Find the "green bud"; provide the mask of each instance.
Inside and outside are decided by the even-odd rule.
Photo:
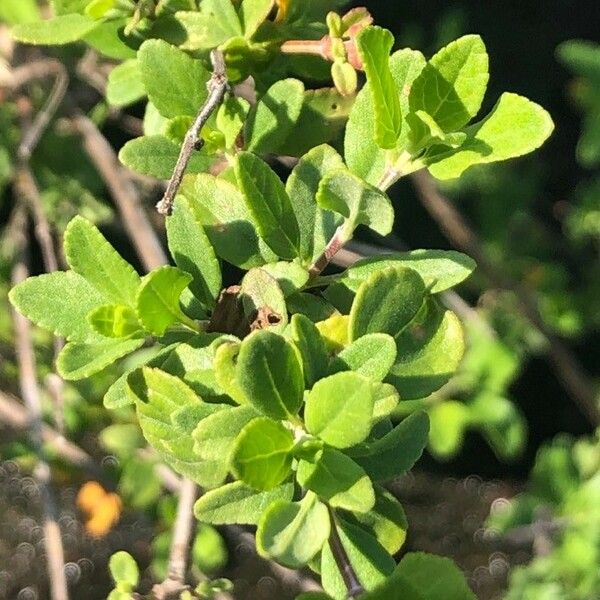
[[[328,28],[330,37],[339,38],[343,35],[343,31],[342,18],[335,12],[332,11],[327,14],[326,21]]]
[[[347,62],[336,61],[332,64],[331,73],[334,84],[339,93],[345,96],[348,96],[354,94],[357,88],[357,75],[355,69]]]

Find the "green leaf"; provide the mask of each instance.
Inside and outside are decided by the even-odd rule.
[[[15,26],[12,31],[12,35],[15,40],[23,43],[39,45],[63,45],[79,40],[89,32],[97,25],[96,21],[88,17],[77,14],[70,14],[53,17],[47,20],[25,23]]]
[[[461,447],[466,428],[469,424],[470,418],[470,412],[468,407],[461,402],[449,400],[446,400],[433,406],[428,412],[430,420],[429,447],[430,452],[437,457],[444,458],[454,457]]]
[[[287,324],[288,320],[284,294],[276,279],[261,267],[249,270],[242,280],[239,295],[245,317],[249,323],[259,319],[267,322],[260,324],[264,327],[268,326],[273,331],[282,331]]]
[[[382,148],[394,148],[402,127],[402,117],[398,91],[389,67],[389,55],[394,43],[394,37],[388,30],[378,27],[371,26],[363,29],[356,39],[358,51],[363,63],[372,96],[375,118],[375,141]]]
[[[180,48],[186,50],[207,50],[219,46],[231,38],[241,36],[243,32],[236,12],[230,0],[203,0],[200,7],[200,12],[183,11],[177,12],[175,16],[176,20],[182,27],[186,35],[186,39],[180,44]]]
[[[178,159],[180,150],[179,146],[163,135],[152,135],[139,137],[129,141],[122,147],[119,153],[119,160],[127,167],[139,173],[152,176],[161,179],[169,179],[174,169]],[[195,151],[191,154],[186,173],[199,173],[208,170],[213,158],[202,152]]]
[[[258,525],[256,536],[257,551],[265,558],[272,559],[288,567],[297,569],[306,565],[321,549],[329,536],[330,528],[330,519],[327,507],[318,500],[315,495],[309,493],[299,502],[275,501],[265,512]]]
[[[375,441],[363,444],[352,450],[351,456],[367,473],[374,481],[384,481],[396,478],[408,471],[420,457],[427,443],[429,427],[429,422],[426,412],[416,412],[405,419],[391,431]]]
[[[454,41],[442,49],[430,60],[412,85],[409,98],[411,111],[423,110],[433,118],[444,132],[452,132],[466,125],[477,113],[481,106],[489,78],[488,67],[488,57],[484,43],[478,35],[466,35]]]
[[[463,132],[445,133],[433,118],[429,114],[422,110],[417,110],[416,112],[407,114],[406,120],[410,127],[409,139],[410,141],[410,149],[412,154],[418,154],[423,148],[435,145],[442,145],[454,148],[458,147],[467,139],[467,134]]]
[[[124,304],[130,306],[135,306],[137,292],[141,282],[140,277],[130,264],[121,257],[93,224],[84,218],[77,216],[69,224],[65,232],[64,249],[67,261],[72,270],[83,277],[101,293],[116,304]]]
[[[180,196],[174,204],[173,211],[166,221],[168,244],[171,255],[180,269],[193,276],[189,288],[194,295],[206,306],[213,307],[222,287],[221,270],[212,246],[197,215],[185,197]]]
[[[342,371],[354,371],[374,381],[382,381],[395,361],[396,355],[396,344],[392,336],[381,333],[373,333],[362,336],[345,348],[335,357],[330,366],[330,373]]]
[[[258,491],[241,482],[237,481],[204,493],[196,502],[194,508],[194,514],[199,521],[218,525],[225,524],[245,524],[252,525],[257,524],[264,511],[275,501],[288,501],[292,499],[293,493],[293,483],[285,484],[268,491]]]
[[[385,380],[395,386],[403,400],[422,398],[427,396],[442,387],[455,373],[463,356],[465,347],[464,336],[461,324],[455,314],[448,310],[444,310],[436,301],[429,298],[417,316],[403,332],[396,339],[398,351],[397,358]]]
[[[76,380],[86,378],[102,370],[116,361],[142,346],[144,342],[144,338],[130,339],[113,339],[107,338],[99,341],[83,342],[69,342],[64,346],[57,359],[57,369],[62,378],[69,380]]]
[[[261,270],[265,271],[276,280],[285,297],[287,297],[299,291],[307,282],[309,278],[309,274],[307,270],[296,263],[281,261],[276,263],[270,263],[262,266]]]
[[[345,217],[344,234],[346,240],[350,239],[355,228],[360,224],[366,225],[381,235],[386,235],[391,232],[394,219],[394,211],[388,196],[380,190],[344,168],[327,174],[320,182],[317,197],[317,202],[320,207],[340,214]]]
[[[314,463],[303,460],[299,461],[297,472],[298,483],[303,487],[311,490],[333,507],[361,513],[367,512],[373,508],[375,501],[374,491],[371,481],[363,469],[350,458],[338,450],[325,447],[318,455]]]
[[[278,260],[277,256],[258,235],[252,218],[247,208],[243,197],[237,187],[228,181],[206,174],[200,174],[196,178],[193,197],[188,197],[191,206],[197,213],[218,256],[230,263],[243,269],[247,269]]]
[[[142,367],[129,375],[127,380],[130,393],[135,400],[139,424],[146,439],[156,450],[162,458],[178,472],[205,487],[214,487],[223,484],[223,478],[220,473],[215,473],[212,462],[206,463],[200,460],[193,450],[194,444],[192,434],[199,421],[213,413],[223,409],[224,405],[204,403],[181,379],[155,368]]]
[[[374,387],[374,407],[373,416],[375,420],[379,420],[388,416],[396,407],[400,401],[400,397],[395,387],[390,384],[382,383]]]
[[[305,292],[301,292],[292,295],[286,299],[288,310],[291,314],[301,314],[309,318],[314,323],[325,320],[332,316],[336,311],[335,307],[320,296]]]
[[[131,307],[122,305],[111,305],[103,305],[91,311],[86,317],[94,330],[103,336],[113,338],[119,338],[128,337],[137,333],[142,333],[135,311]]]
[[[300,258],[309,263],[320,254],[334,234],[342,219],[336,214],[328,210],[323,210],[317,203],[316,198],[320,182],[326,174],[336,169],[343,167],[343,161],[339,154],[332,148],[326,145],[322,145],[312,149],[300,159],[292,171],[286,183],[286,189],[289,196],[293,201],[293,206],[299,226],[300,234],[299,254]]]
[[[106,92],[106,99],[109,104],[116,107],[123,107],[134,103],[145,97],[146,93],[141,77],[138,61],[134,59],[129,59],[118,65],[110,72],[107,83]]]
[[[0,7],[0,19],[9,25],[14,25],[31,22],[39,21],[41,17],[39,8],[36,0],[5,0]]]
[[[458,149],[434,154],[426,160],[430,173],[436,178],[445,180],[459,177],[465,170],[474,165],[483,164],[505,160],[529,153],[541,146],[553,131],[554,125],[550,116],[541,106],[517,94],[503,93],[499,100],[490,114],[482,121],[465,129],[468,138]]]
[[[245,39],[251,39],[259,27],[267,18],[273,6],[273,0],[243,0],[239,9],[239,17],[243,30]]]
[[[130,587],[131,590],[135,589],[139,582],[139,570],[135,561],[131,555],[124,551],[120,551],[113,554],[110,558],[108,567],[112,578],[118,584],[123,583]]]
[[[270,490],[282,483],[291,474],[292,458],[291,450],[294,444],[294,438],[291,431],[282,424],[267,417],[257,417],[245,425],[235,440],[231,453],[231,466],[233,474],[237,478],[253,488],[263,490]]]
[[[213,364],[216,381],[230,397],[236,402],[241,405],[249,403],[236,378],[236,371],[237,359],[240,347],[240,343],[224,343],[219,346],[215,353]]]
[[[338,531],[341,543],[346,552],[350,563],[360,583],[365,590],[370,590],[386,579],[394,571],[395,563],[393,559],[377,541],[374,537],[359,527],[343,521],[338,520]],[[321,580],[324,590],[337,600],[345,600],[347,596],[347,589],[338,568],[329,543],[323,547],[321,558]]]
[[[266,330],[262,330],[254,333],[244,339],[241,345],[237,366],[237,379],[250,403],[262,413],[276,419],[294,418],[303,401],[304,383],[301,363],[297,351],[293,345],[280,335]]]
[[[305,409],[305,419],[307,430],[330,445],[337,448],[348,448],[364,440],[371,429],[374,401],[371,381],[354,372],[349,371],[335,374],[320,380],[314,385],[307,397]]]
[[[373,272],[390,267],[399,266],[410,268],[417,272],[423,280],[430,293],[439,293],[457,285],[469,277],[476,267],[476,263],[468,256],[457,251],[434,250],[414,250],[408,252],[367,257],[356,262],[344,272],[343,276],[338,281],[344,284],[352,290],[357,291],[361,285]]]
[[[250,111],[245,127],[245,136],[247,149],[258,154],[276,153],[279,147],[289,134],[300,115],[304,99],[304,85],[298,79],[282,79],[272,85]]]
[[[375,185],[379,182],[387,166],[387,152],[379,147],[375,140],[375,111],[369,82],[359,91],[351,111],[346,129],[344,141],[344,155],[349,169],[356,175]],[[408,49],[404,49],[393,54],[390,59],[389,66],[400,97],[401,114],[405,115],[409,112],[408,97],[413,82],[427,63],[420,52]],[[399,149],[404,149],[409,127],[403,127],[398,145]]]
[[[278,151],[281,155],[300,157],[320,145],[335,142],[344,129],[354,101],[355,95],[344,96],[334,88],[323,88],[315,90],[311,89],[304,92],[304,100],[300,114],[292,130],[285,140],[279,147]]]
[[[123,458],[129,458],[136,450],[144,445],[144,440],[140,429],[137,424],[131,423],[116,423],[103,429],[99,434],[98,439],[103,449],[116,455]]]
[[[302,358],[304,380],[307,388],[311,388],[315,383],[325,375],[328,361],[328,354],[323,340],[318,330],[312,321],[306,316],[299,314],[294,314],[291,319],[291,338],[297,347]]]
[[[30,278],[16,286],[9,292],[9,299],[19,312],[41,327],[50,331],[56,335],[75,341],[84,341],[88,339],[98,339],[86,317],[89,312],[106,302],[105,298],[83,277],[71,271],[63,272],[59,271]]]
[[[224,480],[228,473],[232,454],[234,441],[245,425],[259,415],[251,406],[241,406],[239,407],[228,407],[202,419],[194,430],[192,436],[194,440],[194,451],[201,460],[212,462],[215,476]]]
[[[371,274],[360,287],[353,302],[350,314],[349,331],[349,336],[352,341],[368,333],[387,333],[396,338],[401,332],[416,315],[423,303],[426,290],[425,284],[416,271],[405,267],[389,267]]]
[[[194,117],[205,100],[208,94],[206,84],[210,76],[200,60],[193,59],[184,52],[162,40],[146,40],[138,51],[138,61],[142,81],[149,98],[153,104],[164,117],[171,118],[183,115]]]
[[[223,134],[225,138],[225,147],[230,148],[234,146],[246,120],[249,111],[250,105],[247,100],[229,94],[216,112],[216,126]]]
[[[235,173],[249,211],[255,222],[259,233],[272,250],[282,258],[293,259],[298,255],[299,235],[298,224],[290,200],[280,179],[266,163],[256,156],[247,152],[242,152],[237,157],[235,165]]]
[[[134,59],[136,56],[136,50],[127,45],[124,40],[122,40],[118,33],[123,30],[126,23],[126,18],[120,18],[104,21],[96,21],[95,27],[82,38],[84,42],[103,56],[115,60],[121,60]]]
[[[224,539],[215,528],[209,525],[203,523],[198,526],[192,546],[191,555],[191,561],[193,565],[199,569],[202,573],[211,575],[218,572],[224,568],[228,561],[228,552]]]
[[[375,536],[379,543],[392,555],[396,554],[403,545],[406,539],[408,524],[405,513],[399,501],[389,492],[383,488],[375,486],[375,506],[367,513],[355,513],[354,518],[370,533]]]
[[[191,275],[175,267],[165,266],[159,268],[144,276],[137,295],[136,308],[138,318],[146,330],[156,335],[163,335],[167,328],[176,322],[189,323],[189,318],[184,315],[180,307],[179,300],[184,289],[188,286],[192,279]]]
[[[450,559],[419,552],[407,553],[399,563],[395,574],[405,577],[418,589],[424,600],[476,600],[475,596],[469,587],[464,575]]]

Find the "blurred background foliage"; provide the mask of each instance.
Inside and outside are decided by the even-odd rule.
[[[514,291],[500,286],[480,270],[459,290],[478,315],[467,324],[468,351],[459,375],[437,394],[419,402],[428,408],[432,423],[428,455],[419,464],[420,472],[398,483],[394,490],[405,504],[411,525],[406,549],[423,549],[453,556],[467,571],[478,597],[529,600],[592,600],[600,596],[600,438],[563,387],[548,356],[548,339],[520,313]],[[505,164],[477,167],[442,189],[471,225],[490,261],[535,296],[545,327],[564,340],[596,384],[600,373],[600,84],[600,16],[596,2],[528,1],[495,3],[431,1],[410,4],[369,0],[352,4],[368,6],[377,23],[392,30],[400,45],[420,49],[427,55],[464,33],[481,33],[490,53],[491,84],[482,112],[492,107],[501,89],[524,94],[548,109],[556,124],[556,132],[539,153]],[[109,555],[119,548],[132,552],[143,571],[141,588],[163,577],[176,503],[156,478],[156,458],[149,454],[130,408],[105,412],[100,398],[118,373],[117,367],[86,381],[64,386],[64,404],[57,407],[47,389],[44,398],[46,417],[68,439],[87,449],[102,466],[102,494],[115,494],[120,501],[104,503],[106,513],[87,511],[81,485],[90,477],[55,457],[53,477],[62,490],[63,526],[74,542],[67,546],[74,589],[90,598],[103,598],[111,587],[105,571]],[[103,182],[83,150],[80,138],[58,119],[41,140],[31,162],[42,192],[43,213],[59,233],[75,213],[97,223],[130,262],[137,259],[115,214]],[[197,530],[192,559],[197,573],[222,574],[247,579],[248,597],[282,597],[272,572],[267,585],[264,565],[250,575],[239,566],[251,553],[245,545],[232,544],[227,532],[204,525]],[[26,518],[37,499],[26,483],[34,458],[22,433],[0,425],[0,527]],[[22,593],[32,585],[27,571],[40,551],[34,525],[29,521],[13,534],[0,535],[0,598],[45,598],[44,582],[36,582],[33,596]],[[410,182],[403,181],[391,191],[397,216],[394,237],[388,241],[365,236],[363,242],[431,248],[452,248],[420,202]],[[7,300],[14,249],[5,234],[0,249],[0,391],[19,395],[11,319]],[[17,105],[0,95],[0,223],[4,233],[10,225],[12,161],[21,137]],[[117,149],[128,139],[144,108],[137,104],[120,116],[79,80],[70,88]],[[52,376],[53,345],[48,334],[34,331],[41,382]],[[52,49],[49,53],[73,68],[84,55],[84,48],[77,45]],[[32,114],[44,104],[46,84],[29,86]],[[150,180],[137,181],[150,207],[157,196],[157,186]],[[11,23],[25,17],[6,12],[0,0],[0,21]],[[89,73],[104,77],[103,64],[94,63]],[[39,273],[43,270],[41,256],[32,257]]]

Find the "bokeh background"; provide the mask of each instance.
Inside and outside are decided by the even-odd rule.
[[[377,23],[394,31],[398,47],[411,46],[430,56],[439,48],[464,33],[481,33],[490,54],[490,84],[482,112],[489,111],[502,91],[519,92],[549,109],[557,128],[548,143],[535,154],[509,163],[473,169],[458,183],[446,184],[442,190],[475,233],[486,256],[508,283],[479,270],[458,292],[477,313],[468,330],[469,350],[462,372],[431,406],[433,422],[447,425],[434,430],[430,448],[413,473],[395,484],[393,489],[405,506],[410,526],[405,550],[426,550],[454,558],[465,571],[474,590],[480,599],[589,600],[600,599],[600,449],[593,425],[572,398],[549,355],[548,339],[520,311],[515,289],[524,289],[535,298],[545,329],[558,337],[587,375],[594,391],[600,372],[600,47],[600,6],[594,1],[425,1],[413,3],[373,0],[349,5],[367,5]],[[115,550],[126,549],[137,559],[143,574],[141,592],[164,572],[175,500],[163,492],[153,463],[144,457],[130,458],[143,444],[138,431],[125,415],[108,415],[100,400],[112,376],[108,374],[67,389],[58,424],[102,469],[101,482],[108,494],[116,493],[123,505],[112,510],[117,524],[93,538],[76,498],[90,474],[59,459],[52,463],[72,598],[102,599],[111,587],[106,561]],[[0,411],[0,599],[36,600],[48,597],[40,516],[40,494],[31,473],[34,460],[22,431]],[[128,259],[135,260],[103,183],[68,132],[51,128],[35,154],[46,208],[58,230],[78,211],[92,217]],[[199,569],[233,578],[236,584],[236,598],[266,599],[292,597],[302,583],[258,560],[250,543],[231,530],[200,530],[193,560]],[[364,235],[362,243],[414,248],[455,248],[423,205],[413,183],[401,181],[391,192],[397,214],[394,238],[385,241]],[[8,399],[19,395],[11,321],[6,297],[10,276],[11,253],[3,236],[0,263],[0,391]],[[13,204],[10,177],[0,169],[0,226],[5,233]],[[10,148],[15,136],[8,98],[0,94],[0,145]],[[123,120],[105,119],[101,128],[116,149],[132,136]],[[36,330],[36,349],[43,378],[51,372],[51,339]],[[56,49],[49,53],[73,66],[84,51]],[[71,93],[83,95],[92,109],[101,96],[76,83]],[[150,208],[159,192],[151,182],[137,182]],[[141,116],[141,107],[133,106],[126,113],[129,125]],[[43,97],[43,86],[27,90],[34,105]],[[49,423],[56,415],[50,397],[46,399]],[[2,47],[9,45],[6,26],[1,26]],[[570,40],[587,40],[591,45],[563,45]],[[15,48],[14,57],[24,61],[24,50]],[[33,264],[41,268],[41,256],[33,255]],[[438,408],[450,400],[452,409]]]

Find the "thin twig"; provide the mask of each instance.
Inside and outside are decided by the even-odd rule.
[[[330,516],[331,526],[331,530],[329,540],[329,545],[333,556],[348,592],[347,598],[356,598],[365,591],[357,576],[339,536],[336,519],[332,508],[328,507]]]
[[[208,96],[204,104],[200,109],[192,125],[186,134],[174,169],[163,197],[156,205],[159,214],[170,215],[174,201],[193,151],[203,142],[199,137],[202,129],[211,115],[221,104],[228,86],[224,58],[222,52],[214,49],[211,53],[211,61],[213,68],[213,73],[207,85]]]
[[[142,263],[148,271],[168,263],[166,255],[143,207],[137,191],[120,164],[113,148],[91,120],[82,115],[75,115],[74,120],[75,127],[83,137],[84,147],[108,188],[121,215],[123,224],[133,242]]]
[[[68,600],[67,584],[64,569],[64,554],[58,520],[58,512],[50,486],[50,469],[44,456],[42,442],[42,411],[40,393],[36,378],[36,363],[29,321],[14,309],[12,310],[15,335],[15,347],[18,366],[21,392],[28,412],[30,437],[38,459],[34,472],[40,491],[44,513],[44,541],[47,557],[47,567],[52,600]],[[25,229],[26,219],[23,210],[22,225],[15,240],[16,259],[11,276],[11,282],[14,286],[24,281],[29,275],[25,260],[27,244]],[[21,207],[16,209],[22,211]]]
[[[188,553],[194,526],[193,506],[198,496],[198,487],[193,481],[185,479],[182,484],[179,494],[179,499],[168,563],[167,577],[163,582],[154,586],[152,591],[157,600],[164,600],[178,597],[181,592],[186,589],[186,575],[188,559]]]
[[[319,257],[312,264],[309,269],[309,273],[312,278],[317,277],[324,270],[334,257],[343,247],[346,242],[343,237],[343,226],[339,226],[334,234]]]
[[[512,291],[517,299],[519,311],[546,339],[548,346],[548,354],[554,365],[558,376],[571,397],[593,426],[600,425],[600,412],[596,393],[593,384],[572,352],[545,323],[539,311],[536,300],[524,286],[495,265],[488,257],[481,242],[460,213],[445,196],[440,193],[434,180],[425,170],[411,175],[421,202],[451,242],[474,258],[480,270],[486,274],[497,286]]]

